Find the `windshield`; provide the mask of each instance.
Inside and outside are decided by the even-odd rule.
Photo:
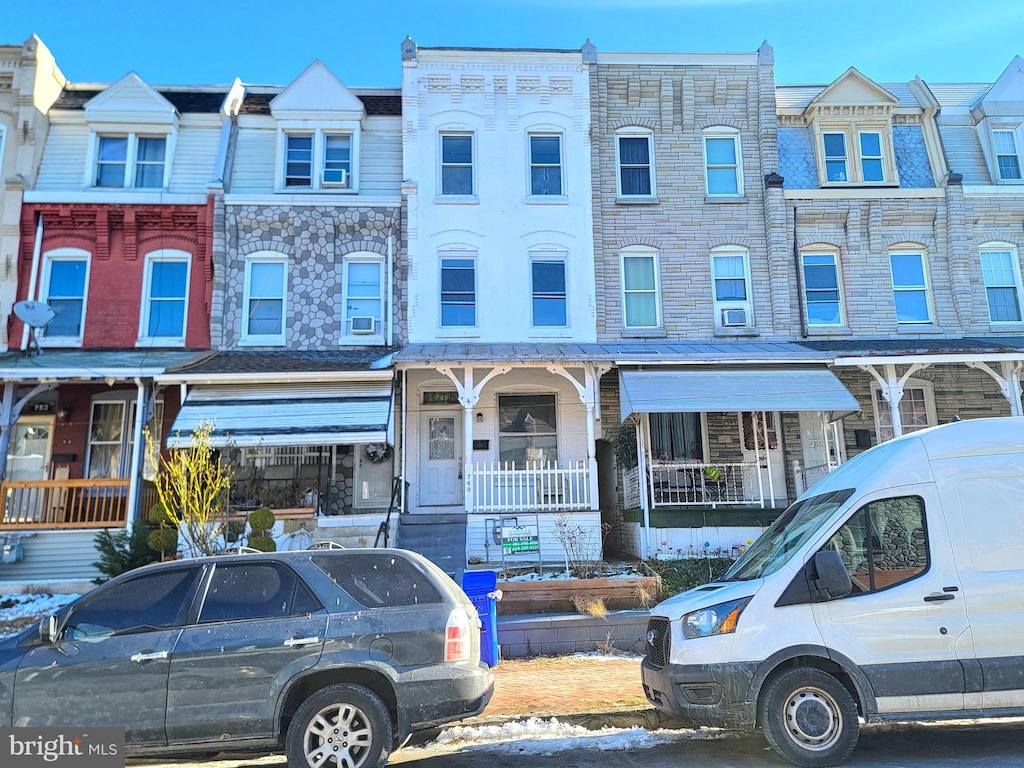
[[[843,489],[807,498],[790,506],[725,573],[719,581],[742,581],[761,578],[774,572],[784,565],[797,550],[820,529],[825,522],[853,493],[853,489]]]

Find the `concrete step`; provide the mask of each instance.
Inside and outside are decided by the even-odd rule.
[[[397,546],[420,553],[439,566],[448,574],[454,576],[466,566],[466,514],[404,514],[392,521],[398,523]]]

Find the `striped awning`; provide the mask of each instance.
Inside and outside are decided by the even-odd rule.
[[[168,448],[188,447],[192,432],[205,420],[214,425],[210,441],[215,447],[294,446],[335,445],[381,442],[394,443],[393,398],[390,380],[312,385],[284,385],[196,387],[190,391],[174,423],[167,441]]]

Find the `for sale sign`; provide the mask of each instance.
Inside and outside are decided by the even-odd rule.
[[[503,554],[510,555],[535,552],[539,552],[539,535],[537,525],[527,526],[500,527]]]

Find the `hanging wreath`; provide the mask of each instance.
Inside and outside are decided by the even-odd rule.
[[[369,443],[365,449],[365,456],[371,463],[378,464],[382,463],[388,460],[392,457],[393,451],[392,447],[386,443]]]

